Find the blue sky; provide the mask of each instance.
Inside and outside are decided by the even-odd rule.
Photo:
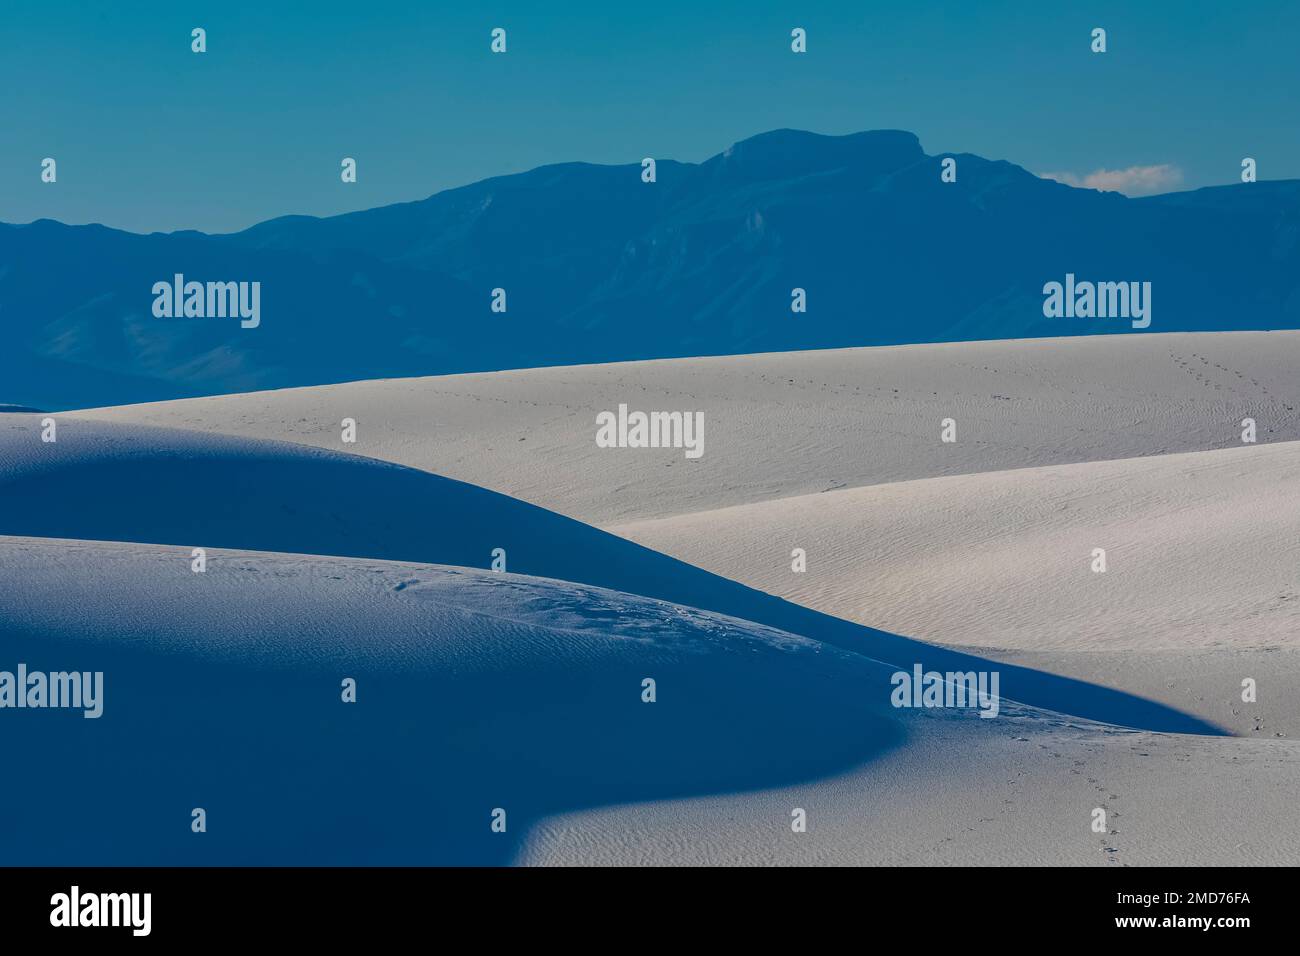
[[[226,232],[288,212],[324,215],[413,199],[482,178],[560,161],[635,162],[644,156],[699,161],[756,132],[787,126],[829,133],[896,127],[917,132],[927,152],[967,151],[1082,180],[1098,170],[1144,169],[1148,188],[1188,188],[1237,181],[1242,156],[1257,158],[1260,179],[1300,178],[1300,70],[1293,46],[1300,35],[1300,4],[992,2],[861,2],[445,3],[221,0],[207,3],[134,1],[126,4],[53,2],[7,6],[0,34],[0,221],[98,222],[135,231],[193,228]],[[338,176],[342,156],[358,159],[359,182],[345,186]],[[795,25],[808,30],[808,54],[791,54],[788,35]],[[58,160],[58,183],[40,183],[40,160],[49,155]],[[1108,31],[1108,53],[1090,53],[1090,31],[1099,25]],[[490,29],[508,30],[508,54],[489,53]],[[208,53],[190,52],[190,29],[208,29]]]

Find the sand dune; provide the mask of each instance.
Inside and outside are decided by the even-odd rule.
[[[172,548],[45,539],[0,538],[0,661],[49,668],[101,669],[105,673],[104,716],[87,721],[74,712],[16,710],[6,760],[43,785],[37,804],[11,788],[0,789],[0,829],[9,862],[30,864],[497,863],[1055,863],[1073,865],[1179,862],[1275,863],[1295,859],[1288,787],[1300,754],[1225,737],[1186,737],[1124,731],[1008,703],[995,721],[966,710],[897,710],[888,705],[888,669],[855,654],[753,624],[609,591],[507,574],[381,561],[217,550],[201,576]],[[1249,813],[1240,813],[1243,784],[1280,799],[1252,799]],[[1090,831],[1091,809],[1110,813],[1107,833]],[[192,808],[207,810],[208,832],[189,831]],[[357,680],[357,703],[340,701],[342,678]],[[808,832],[790,831],[793,809],[807,811]],[[507,833],[490,831],[491,812],[506,809]],[[656,679],[656,702],[640,699],[646,676]]]
[[[203,574],[192,573],[186,555],[159,546],[0,538],[0,667],[104,672],[103,715],[85,720],[78,711],[7,710],[6,763],[41,784],[42,801],[17,788],[0,788],[0,829],[7,862],[16,864],[299,863],[497,863],[510,861],[521,838],[541,815],[595,805],[702,794],[805,781],[869,761],[906,740],[905,721],[888,703],[887,669],[877,663],[760,626],[613,592],[514,575],[377,561],[219,551]],[[208,811],[208,833],[190,832],[192,808]],[[489,829],[495,807],[507,810],[506,834]],[[342,680],[357,681],[356,703],[341,701]],[[646,677],[656,680],[656,702],[641,701]]]
[[[1300,698],[1290,690],[1300,678],[1300,597],[1294,569],[1300,562],[1300,442],[902,482],[780,500],[611,528],[637,542],[789,600],[850,620],[1152,697],[1245,734],[1300,736]],[[1240,681],[1248,676],[1260,685],[1259,702],[1242,703]],[[790,551],[799,546],[807,551],[807,572],[792,573]],[[1093,572],[1095,547],[1106,550],[1106,572]]]
[[[177,430],[65,419],[56,443],[41,443],[38,417],[17,415],[0,435],[0,534],[173,545],[186,567],[193,546],[403,560],[487,569],[497,547],[504,551],[507,570],[612,589],[760,623],[910,669],[917,662],[946,670],[987,670],[987,660],[949,651],[793,604],[573,520],[493,492],[412,469],[298,445]],[[1214,733],[1212,723],[1105,688],[1024,668],[1001,667],[1001,693],[1010,699],[1095,720],[1148,729]]]
[[[115,731],[74,722],[104,780],[139,773],[158,792],[136,807],[117,794],[104,806],[142,834],[140,859],[193,860],[186,818],[165,834],[157,822],[202,790],[234,810],[235,828],[201,850],[220,862],[847,863],[1275,864],[1300,860],[1288,797],[1300,776],[1296,567],[1300,332],[1272,332],[993,342],[682,360],[370,382],[59,414],[58,445],[38,442],[40,415],[8,414],[0,424],[0,535],[0,563],[0,646],[11,656],[44,647],[114,664],[129,714]],[[999,672],[1005,711],[992,721],[965,710],[898,710],[888,705],[888,674],[912,667]],[[595,414],[618,407],[704,412],[706,454],[596,447]],[[31,860],[111,859],[94,820],[62,846],[15,843]],[[382,702],[369,711],[338,703],[336,678],[343,667],[365,668]],[[520,810],[509,839],[492,841],[485,814],[504,791]],[[150,752],[180,746],[168,733],[204,742],[174,769],[144,768]],[[647,706],[636,696],[647,667],[659,668],[679,691]],[[232,687],[249,688],[244,723],[205,716]],[[349,829],[373,838],[342,848],[321,838],[351,813]],[[189,571],[189,547],[210,547],[214,565],[202,576]],[[484,571],[499,546],[517,575]],[[1260,445],[1240,444],[1244,417],[1256,419]],[[808,810],[808,833],[790,832],[791,808]],[[958,442],[939,442],[939,421],[956,419]],[[339,422],[357,420],[357,444],[340,442]],[[791,572],[792,548],[807,549],[808,572]],[[1259,681],[1259,701],[1241,702],[1244,677]],[[1110,814],[1106,833],[1089,829],[1094,807]],[[1092,572],[1093,548],[1106,548],[1107,572]]]
[[[369,382],[121,407],[81,413],[93,418],[197,429],[312,444],[401,463],[499,491],[596,525],[620,523],[844,488],[938,476],[1229,447],[1239,444],[1242,418],[1255,417],[1261,442],[1300,439],[1299,332],[1134,335],[925,345],[658,361]],[[672,449],[597,449],[594,416],[621,403],[644,410],[703,410],[706,453],[695,461]],[[357,444],[341,445],[339,423],[347,416],[358,422]],[[958,442],[940,443],[940,421],[956,419]]]
[[[1229,645],[1243,650],[1296,645],[1300,622],[1300,441],[1275,445],[979,474],[864,487],[612,527],[612,531],[650,547],[830,614],[953,645],[1021,650],[1197,650]],[[807,550],[808,572],[792,573],[790,551],[797,546]],[[1093,571],[1095,548],[1105,549],[1106,572]]]
[[[367,383],[91,411],[90,417],[172,423],[336,445],[335,418],[355,414],[366,453],[467,478],[624,533],[648,546],[789,600],[864,624],[1150,697],[1244,734],[1300,734],[1300,701],[1281,692],[1300,671],[1293,642],[1294,472],[1285,439],[1300,437],[1295,413],[1300,389],[1291,371],[1300,357],[1300,332],[1150,335],[934,345],[656,362]],[[700,408],[705,411],[707,452],[696,462],[670,450],[600,450],[592,439],[593,411],[621,401],[643,408]],[[1260,672],[1273,678],[1267,709],[1243,707],[1235,688]],[[809,549],[809,573],[790,573],[790,549]],[[1255,418],[1260,446],[1242,448],[1241,420]],[[956,444],[937,440],[942,416],[957,420]],[[1107,547],[1108,574],[1089,570],[1094,547]],[[1212,449],[1227,457],[1185,458],[1179,453]]]

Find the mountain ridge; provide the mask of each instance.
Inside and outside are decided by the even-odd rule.
[[[46,219],[0,226],[0,321],[10,347],[0,357],[0,401],[52,408],[113,404],[362,379],[628,360],[926,342],[1127,332],[1124,319],[1047,319],[1042,312],[1042,286],[1072,273],[1093,281],[1149,281],[1155,293],[1152,331],[1289,328],[1300,325],[1300,180],[1239,184],[1140,198],[1073,187],[1037,177],[1013,163],[960,152],[928,155],[914,133],[879,129],[836,137],[785,128],[752,136],[697,164],[659,160],[654,183],[643,182],[640,164],[561,163],[471,183],[420,199],[327,217],[279,216],[235,233],[130,233],[99,225],[70,226]],[[153,317],[151,287],[177,273],[198,281],[260,281],[266,322],[248,331],[224,319]],[[941,158],[956,160],[956,182],[941,182]],[[491,311],[493,289],[505,289],[507,312]],[[791,311],[793,289],[805,289],[807,312]]]

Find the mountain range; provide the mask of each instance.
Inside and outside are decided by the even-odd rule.
[[[1152,332],[1300,328],[1300,180],[1239,184],[1135,199],[1044,180],[1011,163],[965,154],[926,155],[915,134],[886,130],[835,136],[781,129],[750,138],[699,164],[658,160],[655,182],[643,182],[641,163],[616,166],[569,163],[493,178],[410,202],[327,218],[279,217],[234,234],[133,234],[96,225],[0,224],[0,401],[55,410],[364,379],[640,359],[925,342],[1133,332],[1126,318],[1044,318],[1043,285],[1074,273],[1080,280],[1152,283]],[[154,317],[152,286],[179,273],[194,281],[260,281],[262,324],[250,330],[231,319]],[[956,160],[956,182],[941,181],[941,158]],[[806,290],[806,313],[790,309],[795,287]],[[493,289],[506,292],[506,312],[492,311]]]

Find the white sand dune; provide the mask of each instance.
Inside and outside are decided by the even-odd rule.
[[[1283,691],[1300,672],[1294,641],[1295,479],[1286,440],[1300,438],[1299,332],[1173,334],[946,344],[653,362],[364,383],[90,411],[92,418],[173,424],[338,447],[337,419],[356,417],[363,453],[460,477],[618,531],[648,546],[776,595],[850,620],[1152,697],[1242,733],[1300,735],[1300,699]],[[594,413],[621,403],[644,409],[700,409],[706,413],[706,454],[695,462],[672,450],[601,450],[594,445]],[[1240,706],[1240,680],[1270,674],[1274,689],[1257,708]],[[811,553],[807,575],[790,573],[790,549],[800,545]],[[1098,576],[1089,570],[1093,547],[1106,547],[1110,571]],[[1242,448],[1241,421],[1255,419],[1260,445]],[[958,442],[939,442],[939,420],[956,419]],[[1228,456],[1188,458],[1178,453],[1205,450]]]
[[[987,670],[987,661],[839,619],[769,595],[568,518],[484,489],[408,468],[299,445],[151,427],[65,418],[56,443],[43,443],[38,416],[15,416],[0,433],[0,534],[175,545],[183,557],[196,547],[361,557],[486,568],[499,548],[510,571],[603,587],[753,621],[886,661],[906,670],[919,661],[942,670]],[[1018,701],[1091,719],[1151,730],[1216,731],[1208,722],[1104,688],[1056,678],[1036,670],[1002,667],[1001,694]]]
[[[369,777],[381,780],[418,745],[468,761],[457,741],[529,740],[510,752],[528,780],[477,753],[471,777],[507,781],[530,808],[504,850],[446,830],[403,851],[387,820],[375,821],[374,859],[634,863],[863,863],[1264,864],[1300,862],[1300,838],[1287,797],[1300,781],[1299,653],[1293,639],[1300,438],[1300,332],[1117,336],[694,359],[358,383],[59,414],[59,447],[36,442],[38,416],[8,415],[0,423],[0,534],[141,544],[0,539],[0,566],[31,569],[0,610],[0,633],[18,649],[51,640],[137,651],[152,661],[199,655],[264,691],[285,661],[332,662],[350,639],[403,700],[381,718],[422,732],[373,757]],[[671,634],[674,648],[706,643],[703,630],[725,647],[696,670],[689,653],[673,676],[698,693],[672,741],[638,723],[586,728],[593,711],[539,696],[524,675],[542,671],[577,697],[644,676],[643,643]],[[962,711],[897,711],[882,703],[882,675],[912,666],[1000,671],[1007,710],[993,721]],[[704,412],[706,454],[595,447],[595,414],[618,407]],[[346,806],[404,810],[399,792],[368,781],[266,848],[264,859],[309,860]],[[483,813],[492,787],[431,782],[422,769],[402,779],[452,820]],[[187,564],[190,545],[213,547],[231,581],[215,605]],[[389,616],[409,590],[435,595],[439,608],[489,608],[490,617]],[[286,731],[253,748],[249,766],[262,772],[310,736]],[[486,567],[497,545],[528,579],[426,566]],[[411,700],[443,694],[452,705],[427,726]],[[653,782],[623,764],[641,747],[654,752]],[[323,773],[315,753],[287,762],[308,780]],[[43,603],[40,590],[71,576],[86,583]],[[578,779],[612,753],[613,783]],[[827,688],[815,725],[791,714]],[[716,777],[701,768],[728,740],[732,749]],[[1255,418],[1261,445],[1241,446],[1241,420]],[[347,738],[356,761],[381,726]],[[789,831],[793,806],[809,809],[808,833]],[[1106,834],[1089,830],[1093,807],[1111,812]],[[357,444],[340,443],[341,419],[357,419]],[[958,442],[939,442],[940,419],[956,419]],[[185,766],[192,778],[219,764],[210,754]],[[807,549],[808,572],[791,572],[791,548]],[[1239,700],[1244,677],[1258,679],[1259,701]],[[786,675],[786,642],[808,650]],[[1089,569],[1095,547],[1107,549],[1107,573]],[[217,858],[249,859],[238,837]],[[755,696],[734,666],[752,659]],[[103,593],[115,594],[126,615],[105,612]],[[692,721],[706,734],[696,750],[686,741]],[[247,749],[251,723],[226,742]],[[166,611],[183,623],[173,648]]]
[[[368,382],[99,409],[78,415],[297,442],[393,461],[502,492],[592,524],[607,525],[844,488],[938,476],[1238,446],[1243,417],[1256,418],[1261,442],[1300,439],[1300,332],[1286,332],[1135,335],[907,346],[641,362]],[[594,442],[596,414],[624,402],[632,409],[703,411],[706,453],[695,461],[672,449],[598,449]],[[348,416],[359,423],[356,445],[341,444],[339,423]],[[956,419],[958,443],[940,443],[940,421]]]
[[[1243,733],[1300,736],[1300,696],[1293,692],[1300,665],[1300,441],[1261,446],[901,482],[772,501],[613,527],[615,533],[761,590],[834,615],[914,637],[1115,686],[1161,700]],[[1241,679],[1256,679],[1262,699],[1252,706],[1240,701]],[[791,572],[791,551],[798,546],[807,552],[807,572]],[[1106,550],[1106,573],[1093,571],[1095,547]]]

